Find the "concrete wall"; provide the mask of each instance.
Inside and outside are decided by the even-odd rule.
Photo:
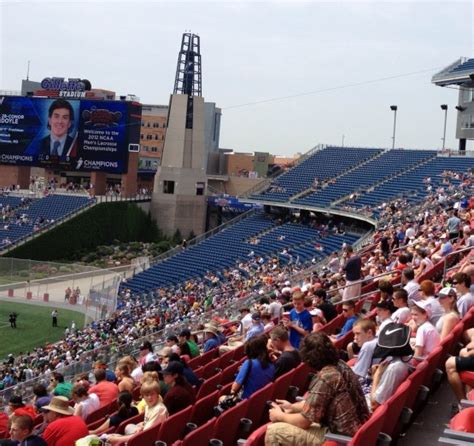
[[[263,179],[251,179],[244,177],[240,177],[233,176],[229,177],[229,181],[225,183],[226,194],[237,196],[238,195],[242,195],[248,190],[258,184],[264,181]]]
[[[458,97],[458,106],[465,108],[465,110],[457,112],[456,133],[456,139],[474,139],[474,89],[460,89]],[[448,111],[448,116],[449,114],[449,109]],[[449,120],[449,115],[448,117],[448,122]]]
[[[0,187],[8,187],[14,185],[20,185],[20,189],[28,189],[30,182],[30,172],[31,168],[28,166],[9,166],[5,165],[0,167]]]

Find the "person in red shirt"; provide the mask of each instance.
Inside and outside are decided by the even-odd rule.
[[[46,428],[42,435],[48,446],[71,446],[75,444],[75,441],[88,435],[88,429],[84,421],[78,416],[73,416],[74,409],[70,407],[68,399],[62,396],[54,396],[49,405],[43,406],[44,416],[45,421],[48,423]]]
[[[96,369],[94,372],[94,376],[96,381],[95,385],[90,387],[88,391],[89,394],[94,393],[98,396],[100,403],[101,407],[106,405],[117,399],[119,393],[119,389],[116,383],[110,382],[106,380],[106,371],[103,369]]]

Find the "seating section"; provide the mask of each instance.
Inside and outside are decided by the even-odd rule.
[[[436,156],[436,152],[432,151],[410,150],[398,150],[389,150],[383,153],[379,156],[346,174],[341,176],[334,184],[330,184],[326,187],[294,201],[295,204],[308,205],[324,207],[328,206],[333,202],[353,192],[363,192],[368,188],[381,181],[392,176],[400,173],[416,165]]]
[[[9,205],[11,210],[10,215],[7,219],[3,220],[0,226],[0,249],[13,244],[31,235],[36,231],[63,219],[69,215],[90,204],[93,202],[90,198],[81,196],[63,195],[56,194],[38,199],[23,199],[16,197],[0,197],[0,209]]]
[[[205,276],[207,272],[219,273],[226,268],[235,267],[237,262],[242,261],[247,262],[256,256],[265,257],[278,255],[282,263],[295,262],[308,262],[314,258],[319,259],[341,248],[343,243],[353,244],[359,237],[353,234],[322,236],[317,230],[301,224],[287,223],[278,225],[274,220],[258,212],[222,231],[198,244],[193,246],[133,277],[127,284],[127,288],[138,292],[150,290],[163,286],[174,285],[189,279]]]
[[[321,182],[335,177],[343,173],[347,170],[363,162],[369,160],[383,151],[376,149],[361,149],[337,147],[327,147],[327,148],[317,151],[295,167],[277,178],[265,192],[254,195],[249,198],[280,202],[286,202],[293,196],[311,187],[316,178]]]
[[[405,194],[411,202],[420,202],[428,195],[427,185],[424,181],[425,178],[431,178],[431,185],[433,190],[442,185],[443,177],[440,175],[445,171],[452,171],[462,173],[466,172],[470,169],[474,168],[474,159],[467,157],[437,157],[430,160],[426,163],[402,174],[394,177],[358,197],[354,200],[348,200],[341,204],[358,208],[367,207],[374,207]],[[456,185],[460,181],[450,178],[450,182]]]

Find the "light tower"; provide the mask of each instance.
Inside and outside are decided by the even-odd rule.
[[[206,174],[207,158],[205,147],[204,102],[202,95],[202,83],[200,37],[187,31],[183,35],[179,52],[173,93],[170,98],[166,136],[160,166],[156,172],[152,202],[152,214],[161,230],[170,235],[178,228],[185,238],[192,231],[196,234],[204,232],[207,206],[206,201],[207,178]]]

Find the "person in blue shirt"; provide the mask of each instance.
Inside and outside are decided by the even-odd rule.
[[[312,331],[312,317],[309,312],[309,311],[304,308],[304,297],[303,293],[296,291],[292,297],[293,308],[290,312],[289,318],[284,318],[283,321],[284,326],[289,329],[289,336],[290,344],[296,349],[298,349],[302,338],[303,338]]]
[[[335,341],[341,338],[346,334],[351,331],[354,323],[358,318],[355,312],[355,306],[352,301],[348,301],[343,303],[342,308],[342,312],[345,318],[345,322],[339,334],[335,335],[331,335],[331,340]]]
[[[252,337],[245,345],[245,353],[248,358],[242,365],[231,387],[231,395],[235,395],[242,389],[241,399],[246,399],[273,380],[275,372],[275,368],[270,359],[269,353],[267,349],[267,336],[263,334]]]
[[[203,331],[204,331],[205,337],[205,341],[203,345],[203,352],[205,353],[213,349],[219,347],[220,343],[218,339],[218,333],[216,329],[212,326],[208,324],[206,324]]]
[[[256,336],[263,333],[264,331],[264,326],[262,322],[261,321],[261,316],[259,312],[256,312],[252,314],[252,324],[247,332],[245,339],[246,342],[255,336]]]

